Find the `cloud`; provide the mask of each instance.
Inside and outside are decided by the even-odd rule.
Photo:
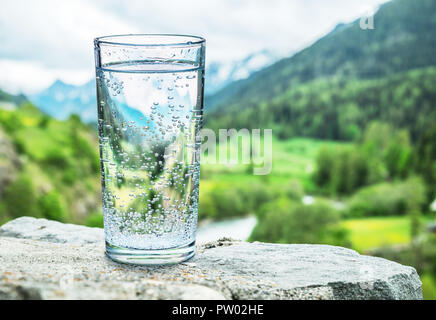
[[[18,93],[23,92],[30,94],[38,92],[51,85],[55,80],[60,79],[68,83],[79,85],[88,81],[93,75],[93,69],[55,68],[45,67],[40,63],[33,61],[20,60],[0,59],[0,87],[1,89],[11,93]]]
[[[19,0],[15,1],[9,1],[2,5],[2,9],[0,13],[0,39],[2,43],[0,50],[0,57],[18,60],[38,61],[43,65],[48,67],[69,68],[85,67],[93,63],[93,46],[92,41],[95,36],[110,33],[138,32],[137,28],[129,24],[110,13],[83,1],[58,1],[48,0],[32,1]]]
[[[108,11],[83,1],[59,1],[47,0],[33,1],[17,0],[4,2],[0,14],[0,82],[0,87],[15,93],[21,92],[32,93],[48,86],[58,78],[71,83],[84,83],[92,77],[94,60],[93,53],[93,40],[96,36],[115,33],[133,33],[138,32],[137,28]]]
[[[282,53],[288,53],[301,49],[330,30],[339,22],[348,22],[387,0],[292,0],[277,0],[273,1],[263,0],[210,0],[206,1],[196,0],[175,1],[171,0],[130,0],[127,5],[123,2],[112,0],[97,0],[98,6],[110,10],[115,14],[134,23],[144,32],[200,34],[207,39],[207,60],[212,61],[242,58],[254,51],[259,51],[265,48],[276,50]]]
[[[35,90],[36,85],[31,82],[45,83],[54,77],[59,77],[63,80],[79,80],[85,73],[92,74],[94,60],[92,41],[96,36],[112,34],[133,33],[179,33],[201,35],[207,39],[207,61],[226,61],[243,58],[249,54],[264,49],[274,50],[279,55],[287,55],[305,47],[330,30],[339,22],[348,22],[367,12],[386,0],[297,0],[278,0],[274,1],[258,0],[185,0],[181,1],[167,0],[132,0],[128,1],[104,0],[86,1],[80,0],[65,0],[61,1],[47,0],[16,0],[3,2],[0,14],[0,58],[2,65],[9,73],[0,72],[0,87],[5,85],[12,90]]]

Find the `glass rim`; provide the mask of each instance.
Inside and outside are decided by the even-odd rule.
[[[94,44],[97,45],[101,44],[121,46],[142,47],[160,47],[183,46],[188,46],[203,45],[206,41],[203,37],[199,36],[180,34],[152,34],[140,33],[138,34],[127,34],[109,35],[97,37],[94,40]],[[157,43],[158,42],[142,43],[129,42],[115,41],[118,39],[129,38],[127,37],[136,38],[144,37],[157,38],[168,38],[172,37],[175,38],[185,39],[185,41],[176,41]]]

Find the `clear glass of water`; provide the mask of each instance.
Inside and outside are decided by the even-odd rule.
[[[98,110],[98,123],[102,185],[102,195],[106,244],[106,254],[115,261],[136,264],[168,264],[181,262],[194,256],[199,192],[199,161],[200,143],[198,138],[203,114],[203,90],[205,47],[205,41],[202,37],[179,35],[118,35],[96,38],[94,42],[96,67]]]

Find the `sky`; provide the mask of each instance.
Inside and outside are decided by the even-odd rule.
[[[302,49],[330,31],[339,23],[351,22],[359,17],[372,14],[380,4],[388,0],[178,0],[130,0],[126,1],[104,0],[85,1],[81,0],[37,0],[0,0],[0,88],[12,93],[23,92],[29,94],[37,92],[47,87],[57,79],[76,85],[82,84],[90,80],[94,74],[93,39],[98,36],[114,34],[135,33],[173,33],[199,35],[207,39],[206,62],[226,62],[241,59],[252,53],[266,49],[274,52],[279,56],[287,56]]]

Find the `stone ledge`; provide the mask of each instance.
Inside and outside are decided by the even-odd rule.
[[[0,299],[422,299],[421,282],[414,268],[406,266],[380,258],[361,255],[350,249],[325,245],[249,243],[225,239],[198,247],[196,256],[188,262],[172,266],[144,267],[123,265],[113,262],[104,255],[103,229],[72,225],[41,219],[21,217],[0,227]]]

